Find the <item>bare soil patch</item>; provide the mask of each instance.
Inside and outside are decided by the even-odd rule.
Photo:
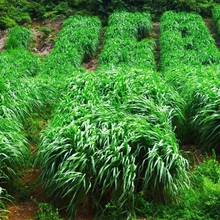
[[[98,59],[96,58],[94,58],[88,61],[83,63],[82,65],[86,70],[91,71],[95,71],[97,67],[98,63]]]
[[[217,32],[213,19],[204,19],[204,21],[206,25],[210,32],[210,33],[214,39],[217,47],[220,48],[220,37],[218,33]]]
[[[8,220],[20,220],[31,219],[35,219],[35,213],[39,208],[37,204],[31,200],[31,197],[35,198],[37,201],[41,202],[45,202],[45,200],[40,193],[40,189],[36,184],[40,171],[37,169],[33,169],[31,168],[26,171],[18,181],[20,186],[21,190],[14,195],[13,195],[15,198],[15,202],[10,203],[6,206],[9,211]],[[21,200],[23,201],[18,201]]]
[[[95,71],[97,69],[98,65],[98,57],[102,49],[104,44],[104,40],[105,32],[103,29],[100,34],[99,42],[99,46],[98,47],[95,55],[86,60],[84,60],[82,66],[88,71]]]
[[[37,212],[38,208],[37,204],[29,200],[23,203],[19,204],[15,204],[7,207],[10,213],[8,217],[8,220],[23,220],[32,219],[36,219],[35,216],[35,212]]]
[[[5,44],[5,42],[8,36],[7,31],[0,31],[0,50],[1,52],[4,48]]]
[[[56,38],[57,38],[58,34],[61,29],[63,21],[62,19],[58,19],[60,20],[53,21],[35,22],[32,24],[31,31],[32,31],[34,35],[34,39],[33,52],[38,54],[42,56],[44,56],[50,53],[50,52],[54,46]]]
[[[160,28],[160,24],[159,22],[155,22],[154,24],[153,22],[153,27],[151,32],[150,34],[150,38],[152,38],[155,42],[156,46],[154,52],[154,56],[158,72],[160,69],[159,63],[160,59],[160,48],[159,44]]]
[[[159,38],[160,32],[160,23],[158,22],[154,22],[153,25],[152,33],[158,37],[156,38]]]

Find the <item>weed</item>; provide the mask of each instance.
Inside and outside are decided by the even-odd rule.
[[[62,220],[62,219],[59,214],[57,209],[54,208],[51,204],[47,203],[39,203],[36,199],[32,198],[31,200],[40,207],[39,208],[39,209],[35,214],[36,219],[43,220]]]

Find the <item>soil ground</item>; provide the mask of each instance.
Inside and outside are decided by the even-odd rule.
[[[5,43],[5,42],[7,38],[7,32],[4,32],[0,31],[0,51],[3,50]]]
[[[214,39],[217,47],[220,48],[220,35],[218,34],[217,33],[217,32],[213,19],[209,19],[211,18],[207,19],[204,19],[204,21],[210,32],[210,33]]]

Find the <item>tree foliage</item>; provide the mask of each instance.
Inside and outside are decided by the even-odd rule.
[[[11,0],[0,0],[0,29],[6,29],[14,26],[18,24],[30,23],[33,19],[50,19],[62,16],[68,17],[74,14],[87,15],[97,15],[102,18],[106,18],[113,12],[117,10],[123,10],[132,12],[139,11],[149,11],[153,15],[158,17],[164,12],[168,10],[181,11],[194,12],[199,13],[206,16],[208,15],[210,16],[214,5],[220,2],[217,0],[177,0],[173,1],[157,0],[154,1],[150,0],[103,0],[58,0],[43,0],[39,1],[17,0],[19,1]]]

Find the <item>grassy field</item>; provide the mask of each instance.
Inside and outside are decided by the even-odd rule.
[[[219,219],[220,169],[217,159],[219,158],[220,122],[219,105],[220,99],[219,85],[220,53],[215,41],[201,16],[193,13],[167,11],[163,14],[160,21],[160,36],[154,34],[151,16],[148,12],[141,13],[117,12],[110,14],[106,28],[97,17],[75,15],[64,21],[50,53],[43,57],[30,51],[36,47],[36,36],[27,28],[16,26],[9,31],[4,49],[0,54],[0,155],[1,159],[0,168],[0,211],[7,220],[6,201],[14,199],[7,194],[13,195],[19,204],[30,199],[35,203],[35,216],[22,218],[37,219],[61,219],[60,215],[65,219],[88,219],[93,217],[99,219],[133,219],[137,218],[158,219]],[[31,169],[35,171],[37,180],[28,183],[24,180]],[[213,21],[218,29],[220,11],[217,6],[213,12]],[[97,66],[91,71],[85,69],[83,64],[96,60]],[[43,200],[34,197],[39,188],[43,191]],[[49,39],[50,31],[44,28],[44,33]]]

